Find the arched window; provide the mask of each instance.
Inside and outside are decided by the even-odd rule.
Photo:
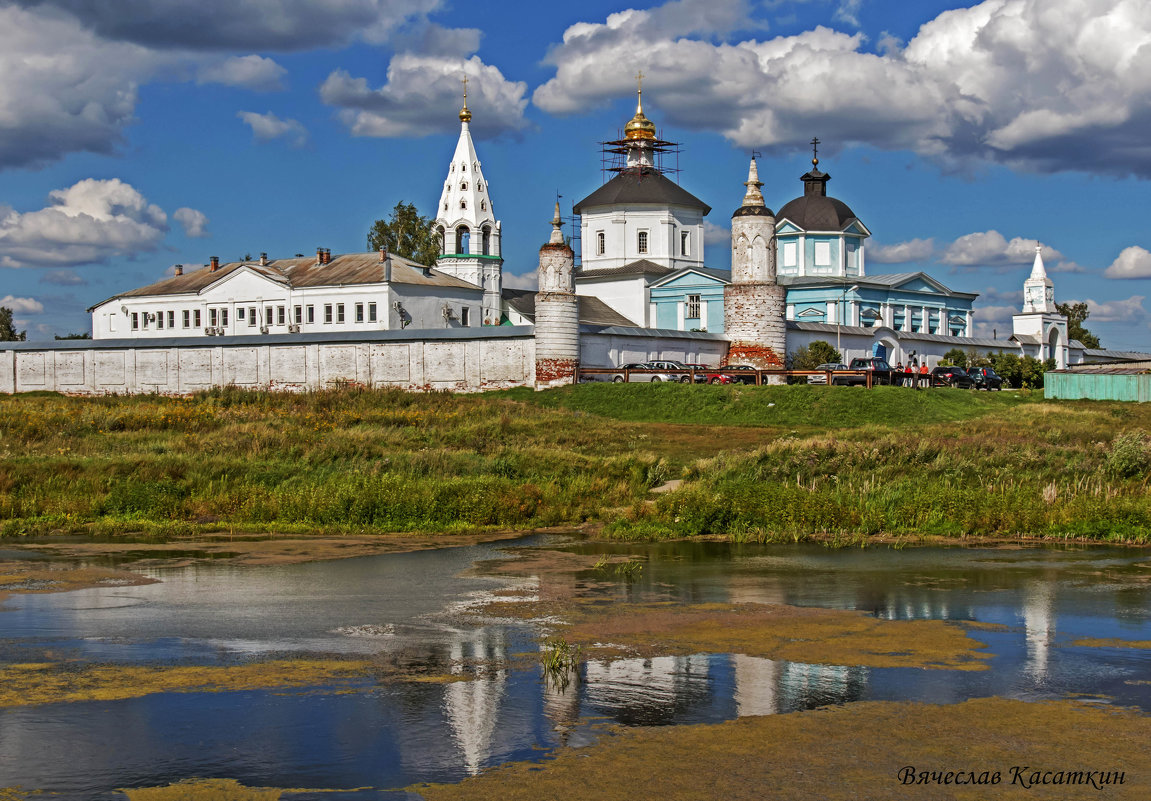
[[[466,209],[467,207],[467,203],[466,199],[461,199],[460,202],[460,208],[462,209]]]
[[[645,231],[638,232],[637,245],[638,254],[648,254],[648,233]]]
[[[446,211],[448,210],[448,203],[446,200],[443,205],[443,210]]]
[[[461,191],[466,191],[468,187],[467,183],[466,182],[462,182],[460,187]]]
[[[604,255],[606,251],[605,233],[601,231],[597,233],[597,255]]]
[[[491,239],[491,229],[488,225],[482,228],[482,255],[491,255],[490,251]]]
[[[456,252],[462,254],[470,253],[470,232],[467,226],[461,225],[456,230],[456,239],[457,245]]]
[[[446,230],[441,226],[437,228],[437,234],[439,241],[440,254],[444,254],[447,253],[446,244]]]
[[[481,181],[477,183],[477,188],[480,192],[484,191],[484,186],[482,181]]]
[[[482,200],[481,199],[480,206],[480,210],[482,211],[486,210],[486,201]]]
[[[467,167],[466,163],[461,163],[461,171],[466,171]]]

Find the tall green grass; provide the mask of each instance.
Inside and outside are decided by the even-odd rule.
[[[174,536],[224,528],[239,532],[449,532],[604,521],[607,535],[628,538],[718,536],[746,540],[785,540],[809,537],[854,538],[871,534],[1081,537],[1147,542],[1151,527],[1147,485],[1151,459],[1151,408],[1127,404],[1045,402],[1039,394],[793,386],[726,387],[670,385],[582,385],[544,393],[523,391],[461,396],[350,389],[304,394],[218,390],[183,399],[152,396],[73,398],[44,394],[0,397],[0,536],[58,532]],[[671,477],[685,479],[679,490],[650,499],[648,492]]]

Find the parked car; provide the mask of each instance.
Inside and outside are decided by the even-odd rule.
[[[861,357],[852,359],[848,369],[872,372],[872,385],[885,384],[889,385],[893,383],[893,369],[883,358],[875,357]],[[865,386],[867,382],[867,375],[843,376],[845,385]]]
[[[975,382],[962,367],[954,366],[938,366],[932,369],[932,386],[939,387],[948,387],[966,389],[972,388]]]
[[[818,365],[815,369],[822,371],[845,371],[850,369],[846,364],[840,363],[825,363]],[[827,384],[827,375],[811,375],[807,377],[807,384]],[[832,377],[832,385],[844,385],[849,383],[847,376]]]
[[[1002,390],[1003,379],[991,367],[978,367],[967,370],[968,375],[972,378],[976,389],[997,390]]]
[[[684,368],[690,370],[695,369],[695,383],[706,383],[706,375],[715,369],[707,365],[696,363],[684,363]]]
[[[650,366],[655,369],[665,370],[674,374],[673,380],[683,383],[690,383],[691,379],[688,365],[678,361],[672,360],[653,360],[646,363]]]
[[[627,374],[620,372],[613,374],[611,381],[616,383],[631,382],[649,382],[653,383],[666,382],[679,382],[680,376],[659,368],[654,367],[652,363],[645,362],[643,363],[627,363],[617,368],[621,371],[646,370],[661,370],[661,372],[643,373],[633,373]]]
[[[756,381],[756,372],[754,367],[743,365],[730,365],[719,369],[725,372],[714,371],[708,373],[705,377],[706,382],[712,384],[725,384],[738,383],[755,385]]]

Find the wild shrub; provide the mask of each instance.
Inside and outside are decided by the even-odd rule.
[[[1115,437],[1105,459],[1106,469],[1110,474],[1123,478],[1129,478],[1146,474],[1151,465],[1151,444],[1143,431],[1129,431]]]

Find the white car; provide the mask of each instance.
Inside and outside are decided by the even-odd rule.
[[[649,382],[653,383],[666,382],[676,382],[680,381],[680,376],[667,372],[653,372],[627,373],[620,372],[612,375],[612,381],[616,383],[633,382]],[[622,365],[616,369],[629,371],[638,370],[666,370],[667,368],[659,365],[666,365],[667,361],[655,363],[645,362],[643,363],[630,363]]]

